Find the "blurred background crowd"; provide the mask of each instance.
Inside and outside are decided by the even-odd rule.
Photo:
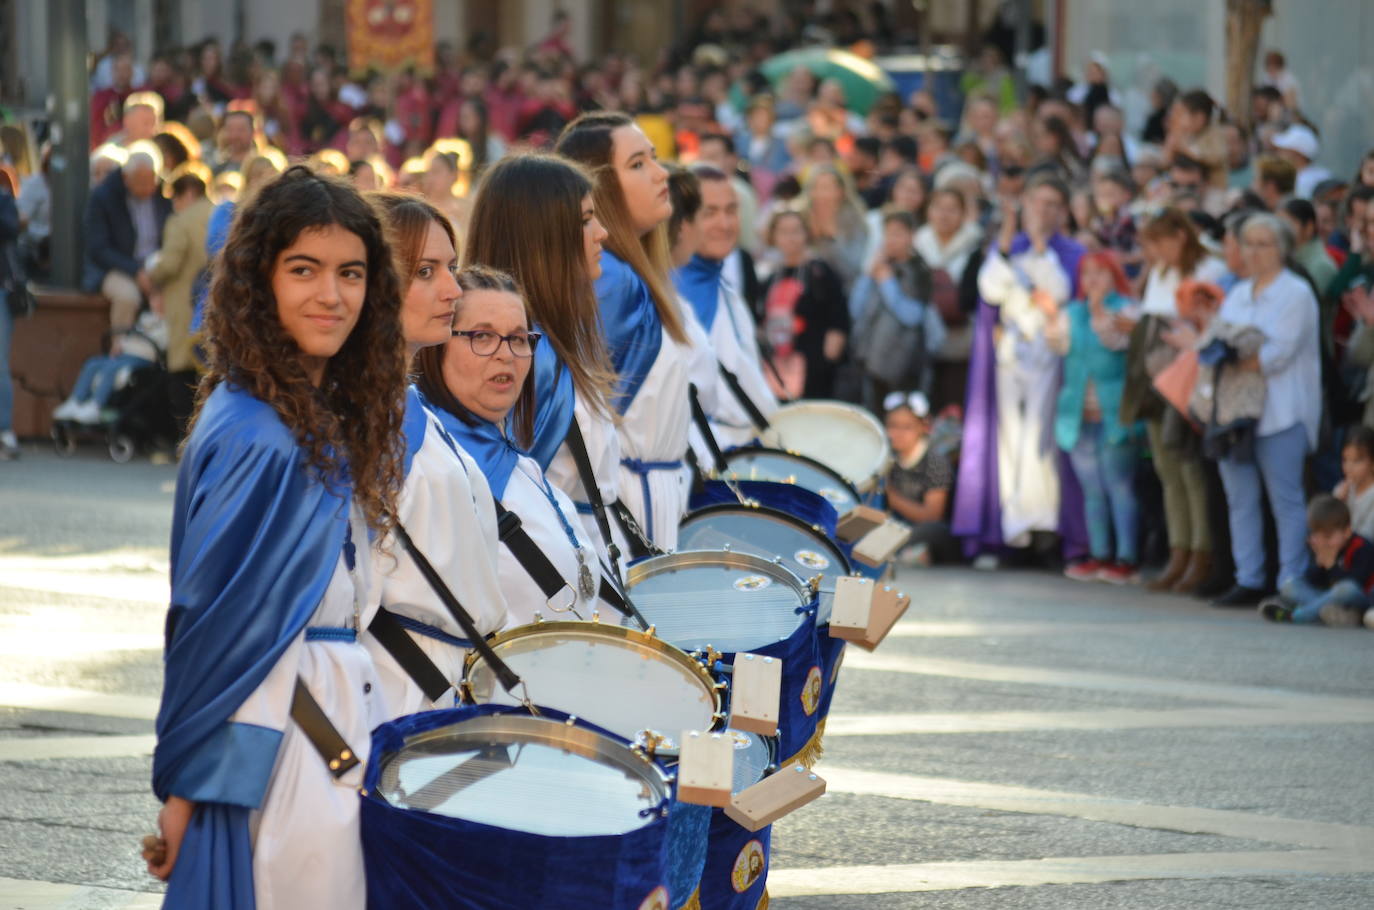
[[[250,43],[213,37],[139,56],[119,30],[89,60],[90,195],[84,223],[83,289],[109,299],[114,344],[63,404],[62,418],[97,421],[122,365],[161,356],[173,377],[172,416],[185,416],[194,370],[195,299],[237,202],[295,158],[353,179],[361,188],[400,187],[425,195],[465,234],[468,194],[490,162],[521,148],[546,148],[580,111],[611,108],[632,114],[665,160],[709,163],[729,175],[739,206],[738,242],[728,268],[754,315],[780,396],[850,400],[888,417],[897,456],[889,505],[914,524],[933,527],[907,559],[1056,565],[1078,579],[1131,583],[1150,565],[1149,586],[1248,606],[1310,566],[1307,499],[1333,489],[1349,507],[1355,533],[1374,537],[1374,444],[1355,428],[1374,422],[1369,369],[1374,360],[1374,150],[1355,162],[1326,151],[1317,94],[1303,85],[1283,50],[1250,40],[1254,69],[1243,96],[1228,103],[1178,73],[1122,84],[1107,53],[1053,61],[1043,19],[1020,18],[1025,5],[1004,2],[978,18],[956,66],[924,46],[919,77],[874,62],[907,36],[890,3],[733,3],[704,10],[648,60],[631,52],[578,56],[570,14],[554,9],[539,40],[508,48],[436,37],[428,67],[358,68],[346,49],[302,32]],[[17,215],[16,247],[29,276],[41,282],[50,268],[51,136],[17,118],[0,127],[3,178]]]

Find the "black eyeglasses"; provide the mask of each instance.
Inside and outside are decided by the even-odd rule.
[[[531,357],[538,342],[543,336],[538,332],[523,332],[505,335],[486,330],[453,330],[452,337],[466,337],[474,355],[487,357],[495,355],[502,342],[506,343],[514,357],[523,359]]]

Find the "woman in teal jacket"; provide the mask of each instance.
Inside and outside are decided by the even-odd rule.
[[[1119,584],[1131,583],[1137,578],[1138,502],[1133,488],[1137,461],[1136,425],[1121,423],[1119,412],[1126,371],[1126,350],[1135,303],[1126,297],[1129,285],[1114,254],[1101,252],[1083,256],[1078,270],[1082,298],[1068,303],[1052,322],[1049,340],[1063,357],[1063,383],[1058,400],[1055,427],[1055,443],[1068,454],[1084,494],[1084,507],[1092,558],[1069,567],[1065,574],[1077,580],[1099,580]]]

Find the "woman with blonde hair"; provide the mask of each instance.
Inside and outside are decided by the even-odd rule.
[[[685,512],[689,490],[682,462],[688,447],[690,346],[671,281],[667,223],[672,211],[666,174],[649,139],[627,114],[595,111],[578,117],[561,134],[556,151],[589,169],[594,185],[592,195],[596,213],[608,232],[596,291],[612,363],[618,374],[614,406],[619,415],[621,513],[633,542],[644,548],[675,549],[679,521]]]

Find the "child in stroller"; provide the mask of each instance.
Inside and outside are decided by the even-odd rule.
[[[53,413],[53,437],[59,453],[72,454],[78,437],[90,432],[102,432],[107,436],[112,459],[122,463],[129,460],[136,451],[174,442],[176,434],[171,415],[168,394],[168,376],[165,366],[166,328],[160,316],[149,310],[141,314],[134,328],[112,336],[108,354],[90,357],[84,364],[70,396]]]

